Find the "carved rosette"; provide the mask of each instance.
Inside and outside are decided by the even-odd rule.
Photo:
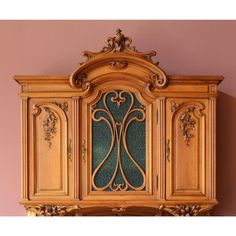
[[[206,215],[209,213],[213,206],[207,205],[208,206],[198,205],[178,205],[174,206],[160,206],[160,210],[165,212],[173,216],[197,216]]]

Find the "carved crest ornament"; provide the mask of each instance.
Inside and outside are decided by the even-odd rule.
[[[107,42],[100,52],[83,51],[83,55],[88,59],[84,62],[80,63],[80,67],[74,71],[71,76],[70,81],[70,85],[74,88],[81,89],[86,92],[92,88],[91,82],[92,78],[89,78],[88,72],[93,64],[104,64],[108,66],[111,70],[111,72],[117,71],[118,72],[122,70],[127,69],[131,63],[139,63],[140,65],[143,63],[148,63],[148,66],[154,71],[149,76],[149,81],[151,89],[159,88],[160,89],[164,88],[167,84],[167,78],[164,71],[158,66],[159,62],[154,62],[151,58],[157,55],[155,51],[144,52],[140,52],[133,46],[131,46],[132,42],[131,38],[124,35],[120,29],[117,29],[116,34],[112,37],[108,37]],[[128,60],[129,55],[133,59]],[[122,54],[125,57],[122,60]]]

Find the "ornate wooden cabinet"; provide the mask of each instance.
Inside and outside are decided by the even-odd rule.
[[[22,113],[22,192],[21,201],[29,215],[193,215],[206,215],[217,203],[215,191],[216,151],[215,139],[217,86],[224,78],[220,76],[168,76],[151,58],[157,54],[153,51],[141,54],[131,44],[131,39],[117,30],[116,36],[108,38],[107,45],[99,52],[83,52],[87,59],[70,76],[15,76],[14,79],[21,85]]]

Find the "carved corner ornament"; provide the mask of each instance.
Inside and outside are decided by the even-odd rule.
[[[58,103],[60,102],[54,102],[52,103],[56,105],[61,109],[66,113],[67,111],[68,113],[68,102]]]
[[[70,84],[72,88],[76,88],[81,90],[85,92],[88,92],[91,88],[91,84],[90,82],[85,79],[87,79],[87,75],[84,73],[78,73],[76,72],[75,74],[73,73],[70,78]]]
[[[163,211],[173,216],[200,216],[209,214],[210,210],[214,207],[210,205],[183,205],[167,206],[161,205],[163,206],[160,206],[159,210]]]
[[[165,74],[152,74],[151,77],[151,88],[153,89],[157,88],[161,89],[166,87],[168,83],[167,76],[166,78]]]
[[[184,103],[178,104],[180,103],[171,102],[171,112],[173,113],[179,109],[183,104]]]

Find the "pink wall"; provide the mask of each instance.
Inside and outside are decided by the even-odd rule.
[[[1,109],[0,122],[0,190],[0,215],[24,215],[24,210],[18,203],[20,196],[20,112],[19,85],[11,78],[16,74],[49,74],[70,74],[80,61],[84,60],[80,55],[81,51],[86,50],[96,51],[101,49],[107,36],[112,36],[119,26],[125,34],[133,38],[134,45],[141,51],[158,50],[158,58],[160,65],[169,74],[221,75],[225,76],[225,80],[219,87],[220,93],[218,99],[217,124],[217,195],[220,203],[214,211],[215,215],[236,215],[236,92],[236,66],[235,62],[236,50],[236,21],[0,21],[0,105]]]

